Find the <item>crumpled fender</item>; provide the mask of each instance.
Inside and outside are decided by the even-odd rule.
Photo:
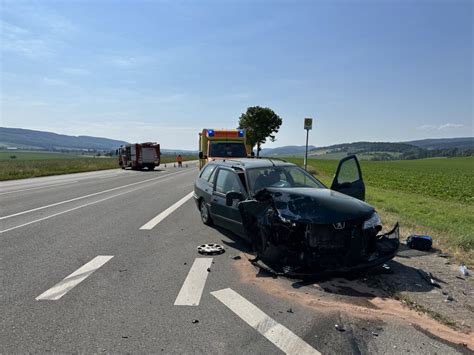
[[[243,226],[257,256],[254,263],[276,274],[299,277],[327,274],[352,272],[373,267],[384,263],[395,256],[399,247],[399,223],[388,233],[371,237],[372,242],[369,255],[362,253],[360,259],[350,265],[344,265],[341,258],[340,266],[334,267],[324,266],[325,270],[308,270],[308,265],[299,267],[295,267],[299,259],[303,260],[303,256],[297,253],[311,253],[315,250],[304,244],[304,229],[308,224],[327,225],[346,220],[358,220],[369,217],[374,210],[372,206],[342,194],[335,199],[326,191],[324,195],[311,194],[315,191],[292,191],[301,189],[285,189],[263,189],[257,193],[254,200],[246,200],[239,203],[238,207],[242,218]],[[332,257],[323,251],[324,255],[339,264],[338,257]],[[358,249],[352,249],[356,254]],[[265,264],[275,264],[269,266]]]

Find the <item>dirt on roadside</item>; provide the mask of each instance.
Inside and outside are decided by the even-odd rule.
[[[461,276],[458,265],[446,258],[439,256],[438,251],[422,252],[408,249],[402,246],[397,257],[387,263],[390,269],[378,268],[352,278],[333,278],[328,280],[315,282],[305,282],[284,278],[274,278],[252,265],[247,259],[254,256],[245,254],[234,264],[240,273],[242,282],[254,284],[262,290],[275,296],[293,300],[306,307],[328,312],[341,311],[363,319],[385,320],[390,319],[418,327],[437,337],[454,344],[462,344],[474,352],[474,282],[472,276]],[[430,273],[435,285],[425,278]]]

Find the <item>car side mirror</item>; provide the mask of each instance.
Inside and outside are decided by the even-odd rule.
[[[202,151],[200,152],[199,153],[199,159],[204,159],[204,156]]]
[[[236,200],[242,201],[244,198],[243,194],[239,192],[235,192],[231,191],[233,192],[228,192],[226,195],[226,204],[227,206],[231,206],[233,205],[233,201]]]

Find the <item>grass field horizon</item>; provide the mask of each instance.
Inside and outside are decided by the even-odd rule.
[[[403,236],[414,234],[428,234],[433,236],[435,246],[449,251],[470,266],[474,266],[474,157],[463,157],[461,158],[435,158],[415,160],[381,161],[360,161],[363,176],[366,187],[366,201],[374,206],[380,213],[385,224],[400,221]],[[308,159],[308,170],[329,187],[330,186],[339,160],[313,159]],[[303,166],[303,158],[286,158],[284,159]]]
[[[70,153],[31,151],[0,151],[0,181],[65,174],[103,170],[119,168],[117,157],[95,156],[87,156]],[[170,163],[175,161],[175,156],[169,155],[161,155],[161,164]],[[197,159],[197,157],[191,156],[183,156],[183,160],[188,160]]]

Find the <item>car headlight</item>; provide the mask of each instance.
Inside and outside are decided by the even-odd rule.
[[[366,220],[363,224],[363,229],[369,229],[374,228],[378,226],[381,226],[381,220],[379,216],[375,211],[370,218]]]

